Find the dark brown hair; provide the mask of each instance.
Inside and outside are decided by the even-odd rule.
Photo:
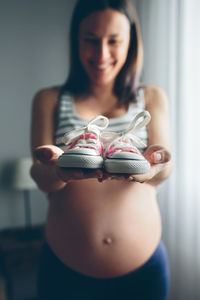
[[[78,39],[80,23],[85,18],[96,11],[100,11],[111,8],[124,14],[129,20],[131,29],[130,34],[130,45],[126,61],[119,73],[116,79],[114,87],[114,94],[119,98],[119,103],[124,104],[135,100],[135,93],[138,83],[142,66],[143,56],[143,50],[139,24],[136,11],[130,0],[78,0],[77,2],[72,16],[70,32],[70,66],[69,75],[67,80],[63,87],[66,91],[67,90],[74,95],[78,95],[87,94],[90,86],[90,81],[79,59]]]

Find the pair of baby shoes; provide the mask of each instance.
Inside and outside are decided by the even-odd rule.
[[[142,174],[148,172],[150,168],[150,163],[146,160],[137,147],[145,147],[146,145],[138,138],[132,132],[148,124],[151,118],[149,112],[145,111],[136,114],[127,130],[121,133],[107,132],[101,132],[109,125],[109,120],[105,117],[100,115],[90,121],[89,122],[86,127],[74,130],[65,134],[61,140],[65,144],[66,150],[58,159],[58,166],[66,168],[86,168],[93,169],[104,168],[107,172],[112,173]],[[99,122],[103,124],[99,126]]]

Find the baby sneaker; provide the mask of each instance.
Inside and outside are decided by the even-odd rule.
[[[65,134],[61,140],[65,144],[66,148],[65,152],[58,158],[58,164],[60,167],[71,168],[85,168],[94,169],[101,168],[103,164],[103,154],[104,150],[103,148],[103,144],[100,140],[100,135],[101,131],[107,127],[109,122],[107,118],[103,116],[98,116],[89,122],[87,126],[82,128],[73,130]],[[103,122],[102,126],[98,124]]]
[[[146,173],[150,170],[150,165],[148,161],[144,157],[138,149],[137,147],[147,147],[137,136],[133,135],[133,132],[138,129],[139,129],[148,124],[151,118],[150,114],[146,111],[142,111],[135,116],[128,129],[122,133],[118,133],[108,132],[102,133],[102,138],[105,142],[108,141],[107,146],[105,151],[104,166],[106,171],[110,173],[117,173],[140,174]]]

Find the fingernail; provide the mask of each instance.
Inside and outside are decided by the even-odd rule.
[[[47,149],[39,149],[35,151],[35,155],[37,159],[43,161],[47,161],[51,159],[52,158],[52,154],[51,151],[50,151]]]
[[[161,153],[155,153],[154,156],[154,162],[157,162],[155,163],[161,162],[162,158],[162,157]]]
[[[127,179],[130,181],[135,181],[135,177],[131,176]]]

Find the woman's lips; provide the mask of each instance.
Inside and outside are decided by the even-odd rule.
[[[115,64],[113,63],[100,64],[96,64],[92,62],[91,64],[90,62],[91,67],[96,70],[99,71],[106,71]]]

